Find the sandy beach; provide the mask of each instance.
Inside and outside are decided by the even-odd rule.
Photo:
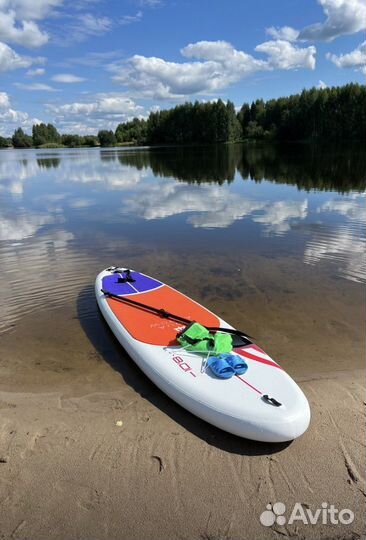
[[[88,287],[81,296],[76,313],[68,308],[37,313],[37,326],[32,315],[24,316],[14,329],[1,337],[0,430],[0,539],[35,539],[260,539],[289,537],[323,539],[359,538],[365,533],[363,516],[365,496],[364,465],[365,448],[362,340],[352,347],[352,318],[344,323],[344,340],[325,340],[320,330],[310,342],[299,336],[303,346],[293,361],[291,341],[279,340],[275,322],[268,321],[266,339],[271,342],[268,351],[275,357],[292,358],[285,366],[309,398],[312,414],[310,429],[299,439],[282,445],[258,443],[231,436],[194,417],[161,393],[123,352],[96,310],[92,290]],[[312,525],[300,519],[287,523],[296,502],[312,512],[333,505],[337,510],[350,509],[355,516],[351,524],[331,523],[329,515]],[[284,503],[286,523],[267,526],[260,522],[261,514],[276,502]],[[317,372],[312,361],[304,362],[314,350],[322,351],[327,346],[328,352]],[[259,333],[263,313],[253,311],[250,329]],[[288,331],[293,331],[299,321],[289,318]],[[335,294],[333,317],[337,319],[337,298]],[[328,327],[327,332],[336,336],[338,328]]]

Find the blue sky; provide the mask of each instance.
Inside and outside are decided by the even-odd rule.
[[[364,84],[366,47],[366,0],[46,0],[0,0],[0,135],[10,135],[18,125],[29,132],[34,122],[53,122],[61,132],[96,133],[100,129],[114,129],[118,124],[135,116],[144,117],[152,110],[169,107],[187,100],[231,99],[237,107],[258,98],[268,99],[299,92],[304,88],[345,84],[352,81]]]

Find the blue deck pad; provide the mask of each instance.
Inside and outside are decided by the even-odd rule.
[[[118,281],[119,278],[121,278],[121,274],[113,274],[103,277],[102,282],[103,291],[104,290],[113,294],[118,295],[127,295],[145,292],[156,289],[162,285],[162,282],[151,278],[137,272],[131,272],[131,276],[135,281],[131,283],[130,282],[120,283]]]

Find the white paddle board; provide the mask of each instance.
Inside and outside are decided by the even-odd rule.
[[[294,439],[305,433],[310,421],[310,408],[304,393],[289,375],[267,354],[258,345],[249,342],[232,350],[246,360],[248,368],[244,375],[235,375],[229,379],[221,379],[215,376],[208,367],[202,372],[205,355],[185,351],[176,340],[176,335],[186,326],[182,322],[164,317],[146,308],[121,301],[118,297],[166,311],[192,321],[196,321],[207,327],[232,328],[228,323],[190,298],[160,281],[135,271],[130,271],[130,280],[125,279],[128,275],[125,268],[112,267],[101,272],[96,278],[95,291],[98,304],[104,317],[117,339],[142,371],[168,396],[190,412],[217,427],[244,438],[269,442],[281,442]]]

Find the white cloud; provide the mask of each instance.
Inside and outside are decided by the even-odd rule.
[[[84,198],[74,198],[76,199],[72,199],[69,203],[69,207],[77,209],[88,208],[95,205],[96,201],[92,199]]]
[[[24,189],[23,181],[20,179],[12,179],[11,181],[6,183],[7,184],[1,184],[0,182],[0,191],[6,191],[11,194],[14,198],[22,198]],[[1,166],[0,168],[0,179],[1,177]]]
[[[141,171],[128,167],[121,168],[118,162],[115,167],[110,162],[103,168],[97,167],[93,169],[84,164],[84,168],[79,167],[78,171],[74,169],[68,171],[65,175],[65,179],[83,184],[88,183],[102,184],[104,189],[125,191],[134,190],[147,174],[147,171]]]
[[[188,217],[187,222],[195,228],[203,228],[207,229],[220,228],[227,228],[235,222],[251,215],[255,212],[261,210],[266,205],[263,202],[254,200],[239,198],[232,193],[228,193],[228,197],[219,201],[214,197],[208,200],[198,212]]]
[[[74,9],[81,10],[88,8],[89,10],[90,6],[91,6],[99,3],[104,0],[73,0],[72,6]]]
[[[47,32],[41,30],[38,25],[37,21],[41,20],[48,16],[59,6],[63,5],[63,0],[0,0],[0,39],[8,43],[13,43],[27,47],[33,48],[41,46],[48,42],[49,38]]]
[[[182,56],[196,60],[191,62],[169,62],[160,58],[135,55],[125,62],[110,64],[109,68],[114,74],[114,80],[136,91],[137,95],[159,99],[173,98],[177,99],[196,94],[208,95],[223,89],[252,73],[274,69],[313,68],[315,64],[315,47],[310,47],[303,49],[296,47],[285,41],[278,40],[265,43],[258,46],[255,50],[269,55],[269,59],[265,60],[255,58],[245,52],[236,50],[230,43],[223,41],[202,41],[188,45],[181,50]]]
[[[80,115],[89,115],[96,110],[98,104],[94,103],[82,103],[76,102],[71,104],[57,105],[53,105],[51,104],[47,106],[48,110],[49,110],[57,114]]]
[[[154,7],[152,8],[160,6],[163,4],[163,0],[138,0],[141,6]]]
[[[366,29],[366,4],[365,0],[317,0],[322,7],[327,18],[324,23],[316,23],[302,29],[299,34],[298,40],[310,40],[331,41],[342,35],[352,34]]]
[[[8,71],[21,68],[27,68],[35,61],[30,58],[19,56],[14,50],[4,43],[0,42],[0,72]]]
[[[239,67],[247,66],[251,61],[255,61],[251,56],[241,51],[237,51],[231,44],[225,41],[202,41],[191,44],[189,44],[185,47],[181,49],[181,54],[186,57],[218,62],[222,62],[223,64],[236,60]]]
[[[138,11],[135,15],[126,15],[122,17],[119,21],[119,24],[122,25],[126,25],[131,24],[136,22],[140,22],[143,16],[143,15],[142,11]]]
[[[364,195],[355,195],[353,199],[352,198],[333,200],[328,201],[319,208],[317,210],[319,213],[325,211],[332,212],[336,212],[348,218],[349,220],[360,223],[362,226],[366,224],[366,208],[364,199]]]
[[[121,165],[116,156],[114,160],[105,162],[96,157],[93,151],[86,149],[79,155],[77,160],[61,159],[56,169],[41,168],[37,160],[39,156],[33,153],[23,160],[20,155],[16,161],[10,153],[4,153],[0,162],[0,190],[12,194],[17,200],[22,195],[26,182],[31,178],[42,175],[66,185],[70,182],[85,184],[95,184],[91,191],[95,188],[101,191],[109,190],[128,191],[137,189],[141,182],[141,190],[145,189],[144,179],[147,179],[146,185],[150,185],[149,174],[147,170],[139,170],[133,167]],[[54,214],[62,213],[65,206],[76,207],[86,206],[85,199],[81,197],[76,199],[76,204],[73,203],[74,199],[70,191],[66,192],[43,195],[34,199],[37,203],[37,208],[42,208],[42,213]],[[94,204],[97,199],[86,197],[90,204]]]
[[[0,38],[7,43],[15,43],[29,48],[40,47],[49,41],[49,34],[39,27],[39,22],[47,17],[60,15],[69,20],[67,24],[56,26],[53,38],[54,43],[61,45],[68,45],[72,42],[80,42],[92,36],[100,36],[107,32],[118,23],[105,16],[97,16],[91,13],[71,13],[80,7],[86,8],[91,2],[84,2],[82,7],[77,3],[68,2],[68,10],[58,11],[66,2],[62,0],[0,0]],[[134,15],[122,17],[119,24],[128,24],[140,20],[143,12],[139,11]]]
[[[105,52],[92,52],[88,53],[83,56],[79,57],[69,58],[66,60],[66,64],[77,64],[94,67],[103,66],[107,63],[121,56],[122,52],[121,50],[112,50]]]
[[[91,37],[101,36],[111,30],[114,25],[113,20],[106,16],[98,17],[90,13],[86,13],[71,17],[70,15],[70,23],[65,27],[60,29],[60,36],[55,37],[55,41],[58,45],[65,46],[71,44],[69,43],[81,42]]]
[[[0,240],[3,241],[15,240],[19,241],[32,236],[45,224],[49,224],[54,222],[53,218],[50,216],[39,214],[34,214],[32,215],[25,215],[10,219],[3,216],[1,216],[0,225]]]
[[[28,115],[26,112],[18,111],[15,110],[9,107],[4,111],[3,109],[0,113],[0,120],[5,123],[8,122],[15,124],[19,123],[20,124],[24,124],[24,122],[28,119]]]
[[[127,166],[121,166],[116,154],[111,160],[106,162],[95,159],[95,154],[89,156],[87,149],[76,161],[70,160],[61,160],[59,165],[56,170],[51,171],[47,170],[45,174],[49,177],[51,173],[57,181],[66,183],[71,182],[86,184],[95,184],[92,189],[93,193],[95,188],[102,191],[109,190],[113,190],[126,191],[138,189],[138,185],[149,175],[146,170],[140,170]],[[77,203],[78,207],[86,205],[83,203],[84,199],[80,198]],[[35,158],[36,175],[41,174]],[[76,207],[68,197],[66,205]],[[95,203],[94,196],[92,200],[88,198],[90,204]],[[144,190],[144,184],[140,188]],[[1,178],[1,167],[0,169],[0,180]]]
[[[350,53],[338,55],[327,53],[326,58],[334,63],[337,67],[342,68],[350,68],[360,70],[366,74],[366,40]]]
[[[299,32],[299,31],[291,27],[285,26],[283,27],[271,27],[266,29],[267,34],[276,39],[288,41],[294,41],[298,38]]]
[[[98,107],[101,113],[126,114],[137,114],[143,111],[143,107],[136,104],[133,100],[129,98],[124,96],[119,96],[113,95],[111,96],[105,95],[100,98],[98,102]]]
[[[105,119],[98,119],[91,117],[82,118],[81,116],[79,120],[71,119],[61,116],[54,119],[53,122],[56,126],[60,133],[74,133],[80,135],[96,135],[99,130],[105,129],[109,130],[110,129],[114,131],[116,127],[116,120],[113,121]]]
[[[291,225],[306,218],[308,211],[308,201],[279,201],[274,203],[264,200],[249,199],[233,192],[225,186],[218,186],[214,184],[205,184],[201,185],[178,183],[168,179],[155,183],[143,183],[136,187],[132,196],[123,198],[123,212],[143,218],[147,220],[162,219],[184,213],[188,213],[187,222],[196,228],[226,228],[238,220],[249,217],[255,222],[263,224],[266,233],[283,234],[291,229]]]
[[[58,74],[52,77],[53,81],[61,83],[69,84],[81,82],[86,80],[85,78],[81,77],[71,74]]]
[[[112,25],[112,20],[107,17],[97,17],[89,13],[78,16],[78,20],[80,25],[79,27],[81,32],[87,35],[100,35],[106,32],[111,29]]]
[[[17,19],[32,20],[39,20],[43,19],[51,13],[56,8],[62,5],[64,0],[0,0],[0,10],[13,10],[16,14]]]
[[[139,106],[131,99],[125,95],[111,94],[102,94],[95,96],[94,101],[86,102],[77,102],[69,104],[59,105],[48,105],[48,109],[54,113],[63,115],[64,114],[77,116],[106,114],[125,115],[136,115],[143,111],[143,107]]]
[[[24,90],[29,91],[39,91],[54,92],[58,90],[46,84],[40,83],[31,83],[27,84],[21,83],[14,83],[15,86]]]
[[[161,219],[184,213],[192,213],[186,221],[196,228],[223,228],[227,227],[236,221],[265,207],[266,202],[245,199],[229,191],[226,187],[206,184],[202,185],[179,183],[166,179],[157,183],[140,186],[139,195],[124,199],[124,205],[123,212],[131,213],[147,220]]]
[[[328,87],[328,86],[324,81],[320,80],[319,81],[317,87],[317,88],[322,89],[324,89]]]
[[[294,220],[296,221],[305,219],[308,213],[308,202],[306,198],[304,201],[277,201],[274,203],[268,204],[262,215],[254,217],[253,221],[264,224],[266,232],[269,233],[282,234],[289,231]]]
[[[11,135],[15,128],[21,127],[26,130],[31,128],[33,124],[37,124],[43,122],[39,119],[30,117],[26,112],[16,110],[9,108],[5,110],[0,110],[0,135],[7,136]]]
[[[255,50],[266,54],[269,56],[269,65],[275,69],[285,69],[285,70],[301,68],[314,69],[316,62],[316,49],[313,45],[305,48],[300,48],[287,41],[281,40],[273,40],[261,44],[256,47]]]
[[[10,107],[10,102],[8,94],[5,92],[0,92],[0,109]]]
[[[37,68],[35,69],[31,69],[26,72],[26,75],[30,77],[41,76],[45,74],[45,69],[43,68]]]
[[[27,156],[27,159],[12,159],[15,157],[4,153],[0,162],[0,191],[10,193],[14,198],[18,199],[22,197],[24,190],[24,186],[27,180],[41,174],[40,168],[35,155]],[[54,198],[57,195],[53,195]]]
[[[275,39],[290,41],[331,41],[343,35],[347,35],[356,33],[366,29],[366,4],[365,0],[317,0],[323,9],[326,19],[323,23],[317,23],[307,26],[300,30],[288,26],[267,28],[266,32]]]
[[[115,130],[117,123],[129,120],[135,117],[141,117],[144,113],[144,108],[124,94],[113,93],[111,94],[99,94],[94,96],[90,96],[89,101],[64,104],[47,104],[47,110],[55,115],[53,121],[62,132],[74,132],[82,134],[95,134],[101,129],[110,129]]]
[[[10,135],[15,128],[20,127],[26,129],[31,127],[35,123],[40,123],[41,121],[36,118],[30,118],[28,113],[11,108],[11,102],[8,94],[4,92],[0,92],[0,135],[5,136]]]
[[[35,22],[32,21],[22,20],[18,25],[16,19],[16,14],[13,10],[6,12],[0,12],[0,39],[1,39],[7,42],[14,43],[27,47],[35,48],[44,45],[48,40],[48,34],[40,30]]]

